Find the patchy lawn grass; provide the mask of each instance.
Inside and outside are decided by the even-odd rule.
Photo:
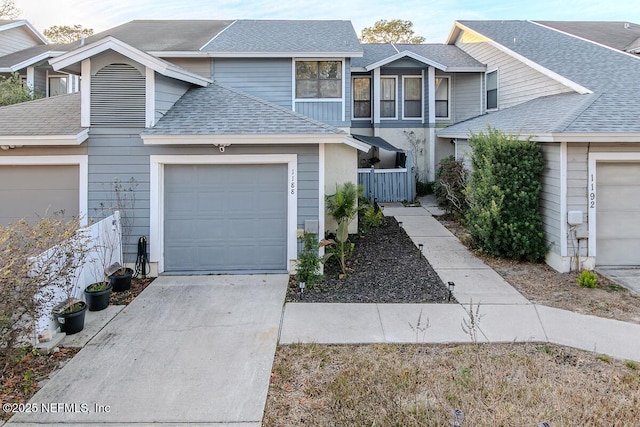
[[[463,426],[535,426],[544,421],[554,426],[636,426],[640,417],[640,376],[637,366],[591,353],[548,344],[383,345],[335,346],[309,344],[303,345],[280,346],[277,351],[263,423],[264,426],[448,426],[455,420],[452,411],[459,409],[464,413]]]
[[[535,303],[586,314],[640,324],[640,297],[632,292],[598,273],[598,285],[594,288],[587,288],[579,286],[577,282],[578,272],[560,273],[543,263],[535,263],[488,257],[476,252],[479,257],[529,300]],[[470,237],[462,225],[450,216],[435,217],[468,247],[473,250],[470,246]]]

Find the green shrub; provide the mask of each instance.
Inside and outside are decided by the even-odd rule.
[[[425,196],[433,193],[434,191],[434,182],[423,181],[417,180],[416,183],[416,193],[418,197]]]
[[[318,234],[305,232],[299,239],[302,244],[302,250],[298,255],[298,259],[296,277],[300,282],[305,282],[307,288],[313,288],[319,281],[321,277],[320,272],[320,267],[321,259],[318,254],[318,245],[319,243],[317,235]]]
[[[588,270],[583,270],[580,274],[577,279],[578,284],[583,287],[591,288],[595,288],[598,283],[598,278],[597,274],[593,272]]]
[[[470,206],[465,216],[467,228],[476,246],[485,253],[494,256],[538,262],[543,260],[547,252],[539,207],[539,197],[542,186],[541,175],[544,168],[544,161],[540,147],[536,143],[529,140],[523,141],[512,135],[507,136],[500,131],[489,128],[487,133],[482,132],[471,137],[470,142],[472,149],[472,170],[465,192]]]
[[[464,192],[468,175],[467,171],[462,160],[456,160],[452,155],[438,162],[440,163],[436,172],[435,181],[433,185],[437,202],[448,212],[460,217],[466,210],[468,206]]]
[[[381,210],[370,204],[367,204],[362,207],[361,212],[359,223],[359,227],[361,232],[366,233],[372,228],[376,228],[381,226],[384,222],[384,216]]]
[[[355,218],[358,213],[358,200],[360,191],[353,182],[348,182],[341,185],[336,185],[336,192],[332,195],[326,196],[326,207],[328,214],[332,216],[338,224],[336,234],[334,239],[326,239],[320,242],[321,247],[326,247],[326,253],[324,258],[324,262],[335,256],[338,260],[343,274],[346,274],[346,261],[353,250],[354,246],[348,239],[348,226]]]

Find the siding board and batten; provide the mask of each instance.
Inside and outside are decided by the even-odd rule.
[[[6,55],[15,52],[35,46],[43,44],[40,40],[36,40],[24,26],[13,28],[0,32],[0,56]]]
[[[500,50],[490,45],[485,38],[463,31],[456,41],[455,45],[482,63],[486,64],[488,70],[498,69],[498,108],[503,109],[543,96],[556,95],[562,93],[571,93],[573,90],[535,70]]]

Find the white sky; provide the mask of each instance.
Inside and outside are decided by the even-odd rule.
[[[57,0],[14,0],[17,8],[21,10],[20,18],[27,19],[41,32],[50,26],[80,24],[98,32],[134,19],[338,19],[351,20],[358,35],[362,29],[381,19],[404,19],[413,21],[416,35],[424,36],[431,43],[444,42],[455,20],[474,19],[498,20],[503,19],[602,21],[627,21],[640,24],[640,8],[629,0],[564,0],[522,0],[518,1],[494,0],[408,0],[404,1],[356,0],[329,1],[325,0],[298,1],[294,0]]]

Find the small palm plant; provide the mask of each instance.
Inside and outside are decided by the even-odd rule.
[[[355,246],[348,239],[348,226],[356,217],[358,213],[358,195],[359,191],[355,184],[348,182],[341,185],[336,185],[336,190],[335,194],[326,196],[326,205],[327,211],[336,221],[338,225],[337,231],[334,239],[326,239],[319,243],[321,247],[325,247],[327,252],[324,257],[324,262],[335,256],[339,263],[343,275],[346,275],[346,261]]]

